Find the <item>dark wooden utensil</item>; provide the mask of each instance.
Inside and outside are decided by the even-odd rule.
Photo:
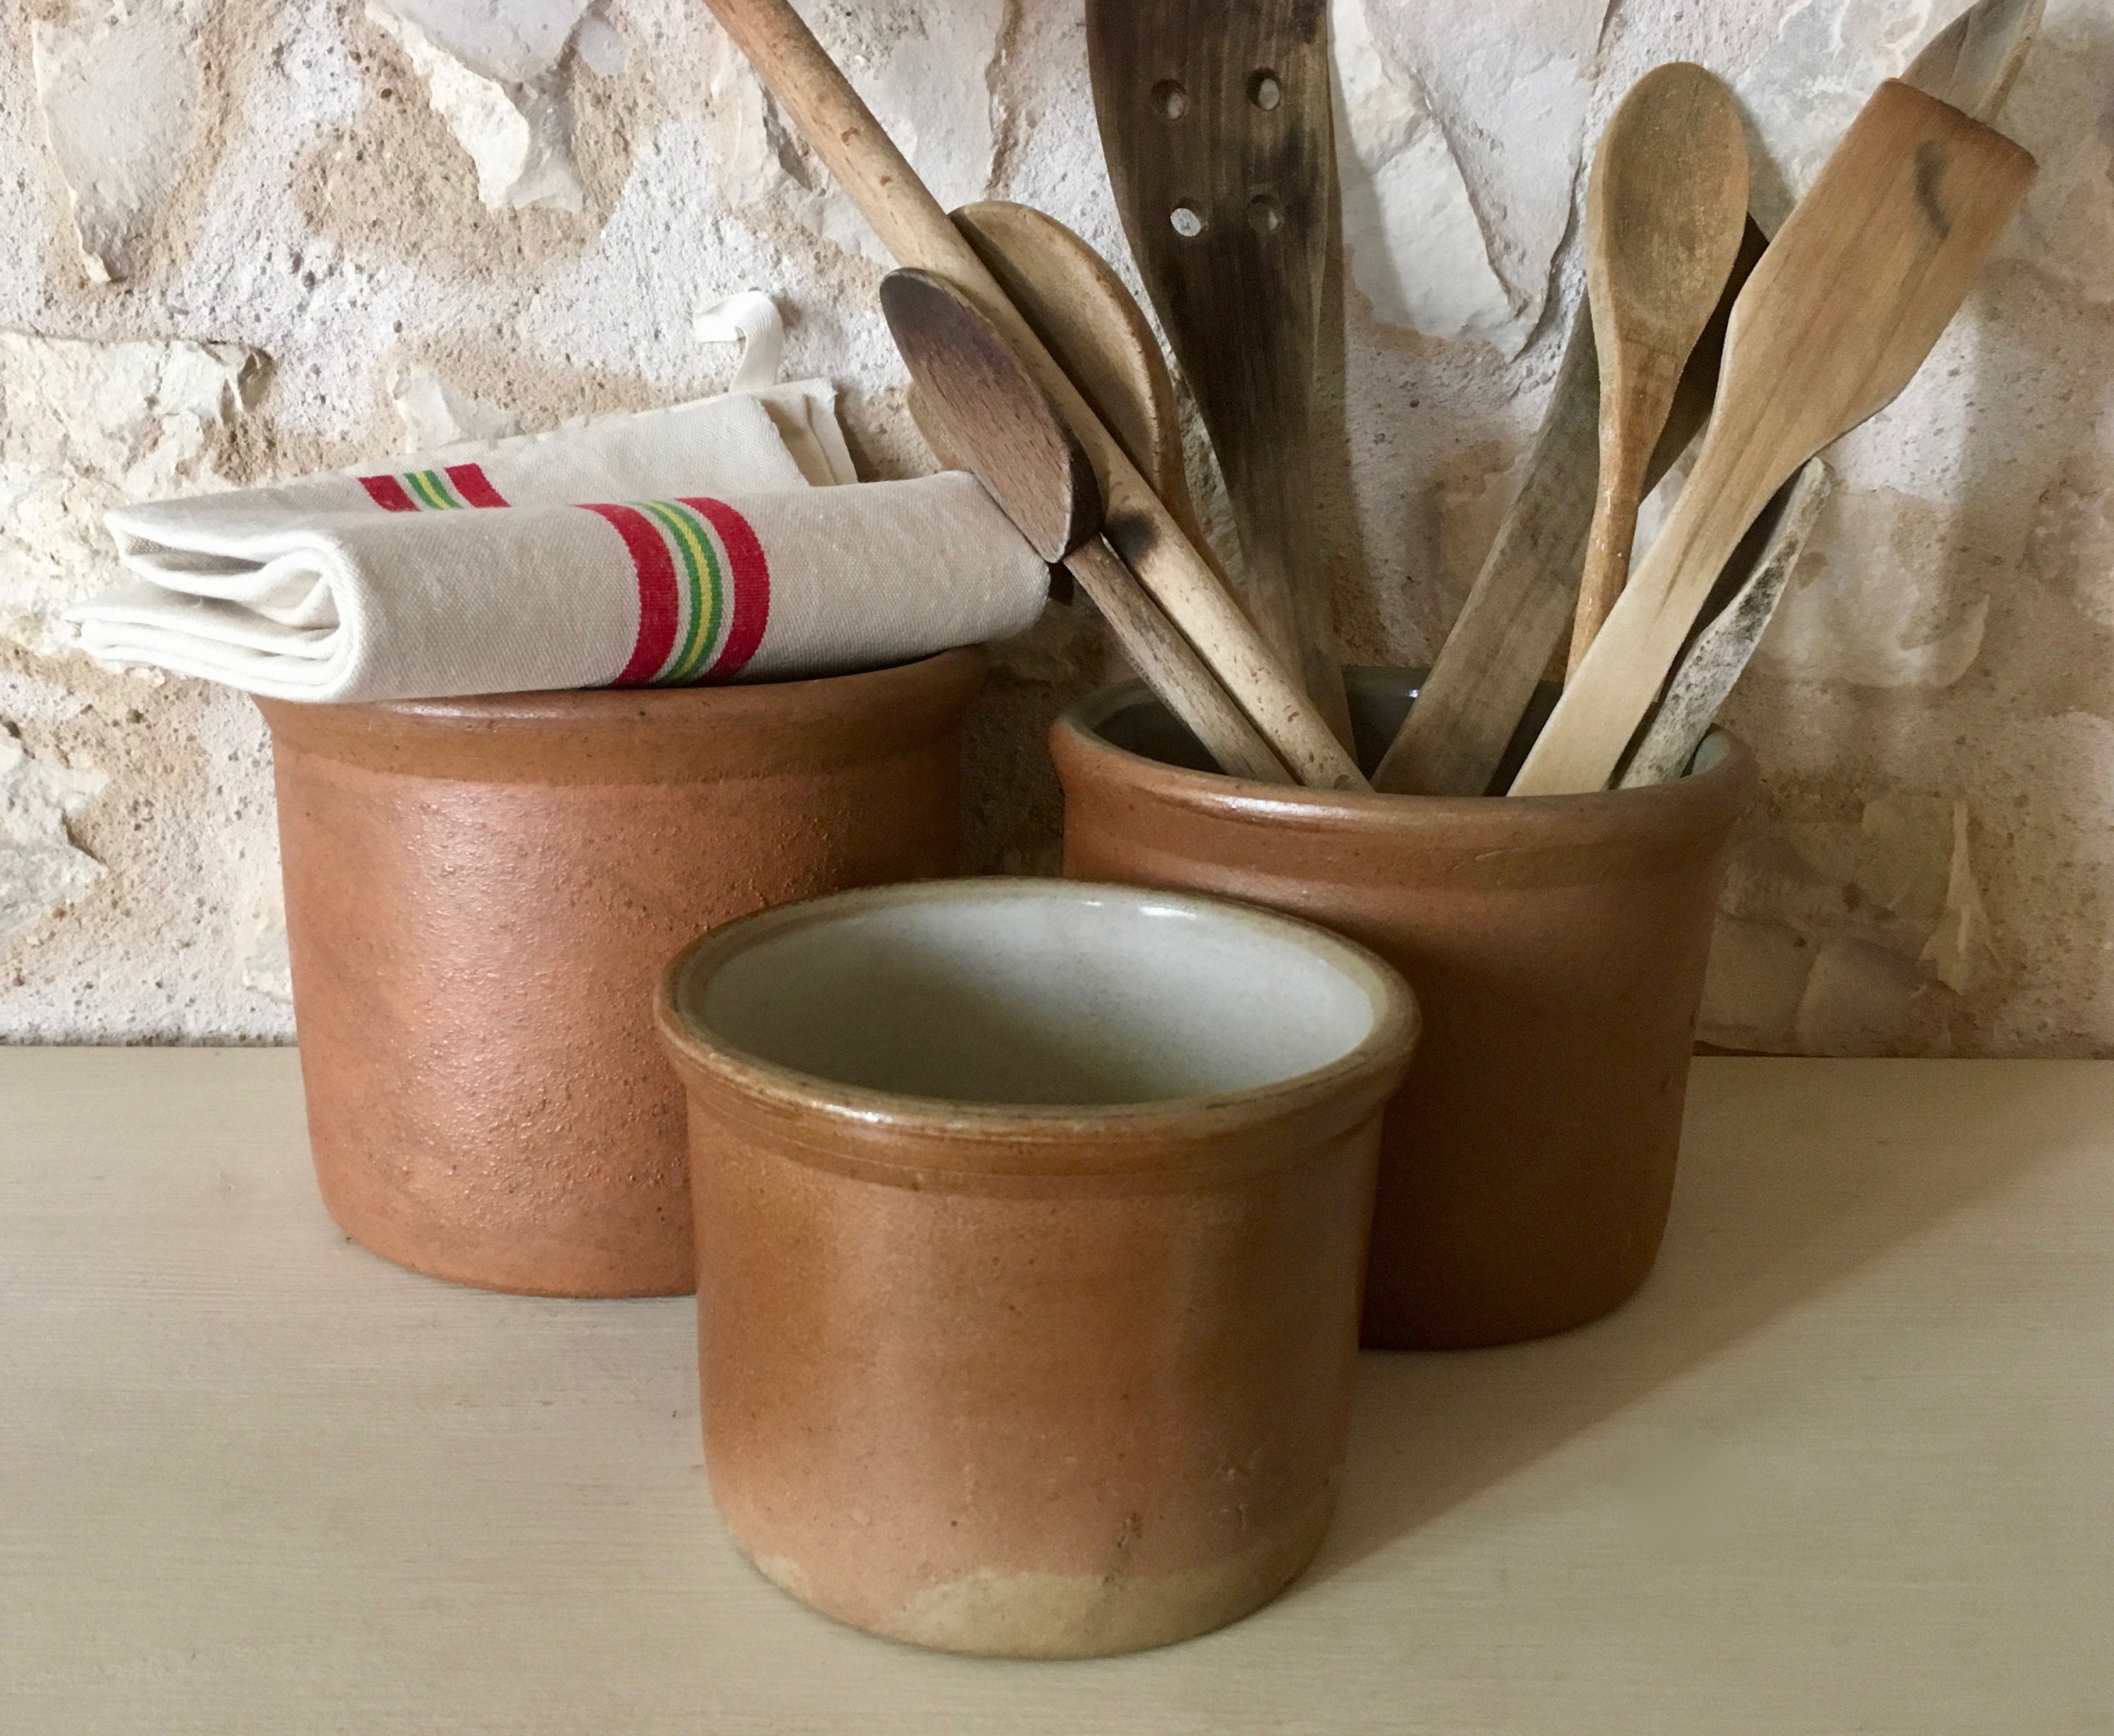
[[[1026,205],[986,200],[956,209],[952,217],[1013,301],[1203,555],[1210,556],[1188,484],[1174,386],[1160,343],[1144,313],[1112,267],[1082,238],[1059,221]]]
[[[1101,535],[1105,506],[1091,459],[1038,382],[995,324],[950,283],[932,273],[902,269],[884,279],[881,299],[890,327],[919,394],[921,413],[957,460],[977,475],[1039,555],[1065,568],[1091,596],[1149,684],[1229,774],[1264,781],[1290,784],[1293,777]]]
[[[705,0],[705,3],[895,258],[906,266],[934,271],[970,295],[1008,340],[1091,457],[1109,508],[1105,532],[1137,578],[1299,780],[1313,787],[1369,790],[1358,766],[1130,459],[931,194],[789,0]]]
[[[1096,105],[1116,200],[1143,276],[1211,435],[1230,496],[1245,560],[1250,608],[1265,636],[1299,673],[1316,706],[1348,745],[1350,724],[1329,619],[1312,506],[1312,415],[1320,291],[1334,224],[1334,164],[1325,0],[1087,0],[1087,40]]]

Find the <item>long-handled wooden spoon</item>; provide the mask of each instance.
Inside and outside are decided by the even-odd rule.
[[[1590,171],[1586,209],[1586,281],[1600,381],[1598,487],[1570,646],[1569,666],[1574,673],[1626,582],[1646,467],[1666,423],[1685,364],[1718,304],[1747,224],[1748,162],[1741,118],[1729,88],[1701,66],[1677,62],[1655,67],[1629,89],[1604,130]]]
[[[709,8],[899,263],[936,272],[966,292],[997,327],[1053,401],[1092,461],[1109,509],[1105,533],[1165,612],[1299,781],[1318,788],[1369,788],[1354,760],[1293,679],[1132,461],[1017,310],[964,236],[956,229],[788,0],[705,0]]]
[[[1282,784],[1293,781],[1275,756],[1103,537],[1104,505],[1091,460],[1053,404],[995,324],[956,288],[934,274],[900,269],[883,280],[881,299],[891,331],[941,439],[984,485],[1044,560],[1063,564],[1091,597],[1148,683],[1225,770],[1236,775]]]
[[[1693,470],[1662,534],[1628,585],[1548,721],[1512,787],[1513,794],[1578,793],[1604,788],[1659,689],[1727,557],[1776,489],[1807,459],[1883,407],[1906,385],[1959,306],[2033,178],[2034,159],[2010,139],[1913,88],[1890,80],[1874,94],[1749,279],[1732,313],[1714,416]]]
[[[1317,706],[1347,743],[1351,727],[1331,629],[1312,507],[1312,419],[1321,289],[1334,226],[1335,187],[1326,3],[1317,0],[1087,0],[1087,47],[1096,105],[1115,199],[1146,284],[1197,399],[1224,472],[1246,563],[1251,609],[1267,638],[1293,664]]]
[[[1157,338],[1141,308],[1110,263],[1064,223],[1032,208],[1006,201],[983,201],[956,209],[953,218],[1055,359],[1119,441],[1201,553],[1210,556],[1187,478],[1173,381]]]

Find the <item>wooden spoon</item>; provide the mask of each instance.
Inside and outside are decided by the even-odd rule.
[[[1266,638],[1290,662],[1341,741],[1351,742],[1349,716],[1334,643],[1312,505],[1312,418],[1322,282],[1334,227],[1335,183],[1326,4],[1306,0],[1087,0],[1087,47],[1097,114],[1117,203],[1146,286],[1195,395],[1224,476],[1245,559],[1250,609]]]
[[[958,208],[952,217],[1069,378],[1095,409],[1201,553],[1210,555],[1188,482],[1173,381],[1158,339],[1142,309],[1111,266],[1082,238],[1058,220],[1032,208],[1005,201],[985,201]]]
[[[1741,114],[1729,88],[1701,66],[1678,62],[1655,67],[1630,89],[1604,130],[1591,169],[1586,210],[1587,287],[1599,375],[1598,489],[1571,641],[1569,668],[1575,672],[1626,581],[1646,466],[1664,427],[1685,363],[1718,303],[1747,226],[1748,160]]]
[[[1043,560],[1063,564],[1091,597],[1148,683],[1225,770],[1235,775],[1283,784],[1293,779],[1103,537],[1104,502],[1091,459],[1041,386],[995,324],[952,285],[931,273],[900,269],[883,280],[882,309],[919,392],[922,410],[945,443],[982,482]]]
[[[1622,596],[1557,706],[1512,787],[1514,795],[1582,793],[1605,788],[1727,560],[1776,489],[1807,459],[1883,407],[1905,387],[1950,320],[2033,179],[2034,159],[2013,142],[1910,86],[1889,80],[1870,98],[1750,278],[1732,313],[1715,410],[1694,468],[1661,536]]]
[[[1006,337],[1091,459],[1108,509],[1105,533],[1136,576],[1299,781],[1317,788],[1369,790],[1359,768],[1128,457],[1017,309],[788,0],[705,0],[709,9],[892,254],[903,264],[934,272],[967,293]]]

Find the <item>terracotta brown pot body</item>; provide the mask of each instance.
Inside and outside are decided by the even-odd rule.
[[[1265,1603],[1306,1565],[1329,1524],[1345,1446],[1380,1118],[1415,1039],[1415,1003],[1381,961],[1306,925],[1211,902],[1046,881],[982,881],[852,894],[762,916],[703,941],[670,971],[661,1023],[690,1097],[704,1438],[713,1493],[733,1537],[762,1572],[804,1601],[872,1632],[945,1650],[1046,1658],[1133,1651],[1209,1630]],[[1284,1006],[1304,1015],[1297,1033],[1276,1023]]]
[[[373,1251],[414,1269],[478,1286],[544,1295],[615,1296],[688,1293],[694,1284],[682,1098],[652,1028],[654,987],[670,954],[699,932],[762,908],[841,888],[951,874],[958,864],[959,720],[986,665],[982,651],[964,649],[888,670],[803,683],[662,691],[603,691],[346,706],[260,702],[272,731],[295,1000],[313,1154],[324,1201],[341,1228]]]
[[[1384,1136],[1364,1310],[1364,1342],[1387,1349],[1467,1347],[1529,1339],[1584,1323],[1618,1306],[1640,1287],[1654,1262],[1670,1204],[1690,1060],[1727,835],[1757,788],[1752,755],[1722,733],[1704,746],[1692,774],[1668,786],[1575,797],[1450,799],[1329,793],[1251,784],[1203,770],[1200,750],[1135,683],[1082,701],[1055,726],[1052,747],[1066,794],[1064,871],[1078,878],[1201,890],[1302,916],[1365,943],[1397,966],[1415,988],[1425,1033]],[[1375,764],[1414,693],[1414,674],[1361,669],[1349,683],[1366,765]]]

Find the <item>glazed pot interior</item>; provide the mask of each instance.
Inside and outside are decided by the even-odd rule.
[[[1142,757],[1200,772],[1216,773],[1216,766],[1195,738],[1140,683],[1110,693],[1106,709],[1087,716],[1089,729],[1110,745]],[[1343,671],[1359,764],[1369,775],[1376,767],[1408,714],[1426,671],[1357,666]],[[1539,688],[1491,783],[1489,793],[1502,793],[1509,785],[1559,696],[1560,688],[1546,683]]]
[[[970,1103],[1087,1106],[1143,1103],[1219,1095],[1274,1085],[1342,1061],[1373,1035],[1388,1008],[1384,984],[1360,953],[1279,919],[1197,900],[1110,888],[996,882],[836,898],[767,926],[753,943],[695,958],[675,984],[675,1012],[696,1036],[776,1066],[848,1087]]]

